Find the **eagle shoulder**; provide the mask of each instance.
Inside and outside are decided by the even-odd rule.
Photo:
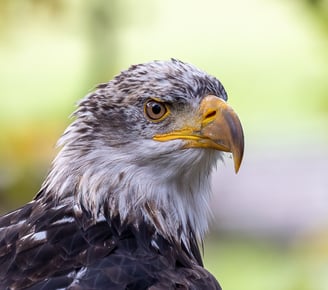
[[[220,289],[218,284],[214,277],[202,267],[199,250],[195,242],[190,253],[182,245],[175,241],[169,241],[159,234],[152,225],[145,223],[122,223],[120,217],[108,218],[100,216],[97,221],[92,221],[86,211],[76,212],[70,203],[58,205],[54,202],[42,202],[42,199],[37,199],[17,210],[0,218],[0,288],[17,289],[55,289],[59,288],[76,289],[202,289]]]

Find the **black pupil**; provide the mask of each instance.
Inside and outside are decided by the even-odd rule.
[[[153,114],[157,115],[160,114],[162,109],[160,105],[156,104],[153,104],[152,106],[152,110]]]

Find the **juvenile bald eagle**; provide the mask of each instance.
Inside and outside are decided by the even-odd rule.
[[[243,155],[243,132],[238,117],[226,103],[227,97],[225,90],[219,81],[191,65],[173,59],[169,61],[158,61],[132,66],[107,83],[101,84],[81,101],[74,114],[75,120],[67,129],[59,141],[60,151],[54,161],[51,169],[39,192],[31,202],[0,218],[0,289],[220,289],[218,282],[203,266],[199,246],[208,227],[209,197],[211,192],[210,183],[210,172],[224,152],[232,152],[236,171],[238,171]]]

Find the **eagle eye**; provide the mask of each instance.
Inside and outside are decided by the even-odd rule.
[[[169,112],[168,108],[167,107],[164,103],[153,100],[148,100],[145,104],[144,110],[147,117],[152,121],[160,121],[164,119]]]

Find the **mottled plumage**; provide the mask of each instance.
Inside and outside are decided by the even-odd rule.
[[[0,289],[205,289],[221,289],[214,277],[203,268],[199,245],[207,229],[208,205],[210,193],[210,172],[225,150],[233,153],[237,171],[242,158],[243,146],[242,129],[236,116],[225,103],[227,96],[223,87],[218,80],[188,64],[176,60],[162,61],[132,66],[109,82],[100,85],[80,102],[73,122],[67,129],[59,141],[60,150],[45,181],[35,199],[21,208],[0,218]]]

